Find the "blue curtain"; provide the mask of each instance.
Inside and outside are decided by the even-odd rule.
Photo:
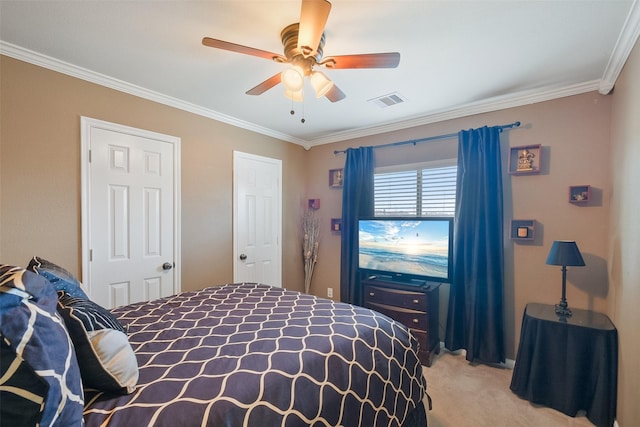
[[[342,222],[341,241],[341,278],[340,282],[341,296],[341,301],[359,305],[363,304],[358,273],[358,218],[373,216],[374,180],[374,155],[372,147],[361,147],[356,149],[351,148],[346,150],[346,158],[343,181]]]
[[[445,339],[445,346],[452,351],[466,349],[466,360],[498,364],[505,361],[503,318],[503,201],[500,144],[500,127],[484,127],[459,132],[457,190],[454,235],[453,281],[451,285]]]

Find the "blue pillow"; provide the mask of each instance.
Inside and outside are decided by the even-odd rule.
[[[80,281],[73,276],[70,272],[54,263],[40,257],[34,256],[30,261],[26,269],[44,277],[51,283],[56,291],[64,291],[71,296],[89,299],[88,297],[82,289]]]
[[[63,321],[56,310],[57,298],[55,290],[45,278],[19,267],[0,265],[0,335],[3,342],[2,355],[9,357],[9,363],[2,362],[0,376],[0,399],[2,406],[0,425],[14,425],[22,419],[39,419],[42,426],[83,426],[83,391],[79,368],[73,346]],[[5,402],[17,402],[25,399],[22,403],[21,416],[14,424],[12,417],[16,416],[16,408],[6,408]],[[33,374],[37,375],[39,379],[34,378]]]
[[[16,354],[0,335],[0,425],[9,425],[13,427],[32,427],[40,424],[44,407],[44,402],[49,390],[47,382],[40,378],[33,368]]]

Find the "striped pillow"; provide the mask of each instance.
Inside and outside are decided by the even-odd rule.
[[[138,380],[138,365],[124,328],[116,318],[107,310],[90,300],[72,296],[64,291],[58,291],[58,311],[64,320],[74,345],[84,386],[103,391],[119,392],[127,394],[133,392]]]

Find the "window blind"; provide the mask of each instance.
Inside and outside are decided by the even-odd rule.
[[[455,212],[456,182],[457,166],[440,166],[438,167],[420,167],[401,171],[379,172],[374,174],[374,216],[454,216]]]

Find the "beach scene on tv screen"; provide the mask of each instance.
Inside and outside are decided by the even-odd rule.
[[[448,221],[374,220],[360,221],[359,230],[359,267],[366,269],[432,277],[446,279],[448,276],[449,225]]]

